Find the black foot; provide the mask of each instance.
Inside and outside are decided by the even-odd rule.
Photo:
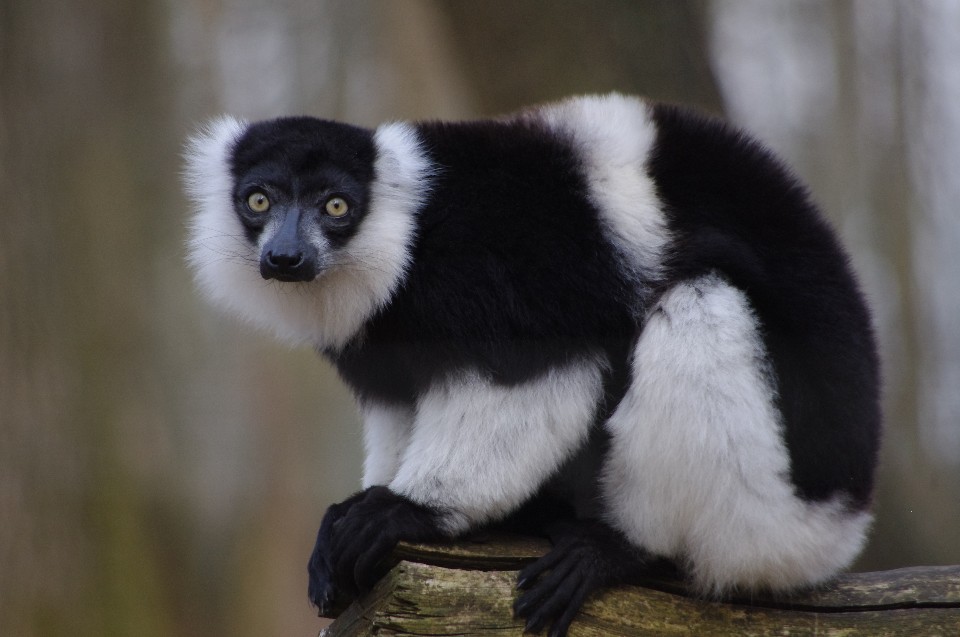
[[[335,602],[342,604],[370,590],[389,565],[384,562],[399,540],[430,541],[445,537],[439,526],[439,516],[436,510],[420,505],[383,487],[371,487],[340,504],[330,507],[320,527],[316,545],[308,566],[309,576],[308,595],[323,615],[329,611]]]
[[[647,556],[638,549],[629,544],[617,531],[602,523],[594,521],[560,522],[549,531],[554,546],[550,552],[520,572],[517,587],[523,591],[514,605],[515,615],[526,619],[525,631],[537,633],[550,624],[549,637],[564,637],[573,619],[588,596],[599,589],[635,581],[643,572]]]

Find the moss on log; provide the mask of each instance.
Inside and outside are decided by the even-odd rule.
[[[612,589],[587,601],[569,631],[570,637],[602,635],[729,635],[946,636],[960,636],[960,566],[906,568],[884,572],[845,574],[828,585],[786,597],[758,596],[748,599],[709,601],[689,596],[680,580],[652,577],[641,585]],[[397,562],[370,594],[348,607],[321,635],[332,637],[363,635],[522,635],[523,623],[512,616],[516,576],[522,566],[543,554],[549,545],[533,538],[495,536],[482,543],[465,541],[440,545],[401,544],[395,552]]]

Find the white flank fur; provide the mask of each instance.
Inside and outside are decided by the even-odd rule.
[[[431,171],[412,126],[399,122],[378,127],[374,138],[377,155],[369,211],[349,245],[331,254],[331,262],[338,264],[323,273],[314,282],[294,284],[263,280],[259,272],[259,249],[249,244],[233,208],[232,195],[233,179],[229,171],[231,150],[246,128],[246,123],[227,116],[213,123],[191,140],[187,152],[187,189],[195,204],[195,214],[190,224],[189,259],[200,287],[212,301],[292,344],[338,349],[359,333],[365,321],[391,297],[409,265],[409,248],[415,231],[415,214],[426,192]]]
[[[713,274],[668,290],[651,314],[634,352],[632,385],[607,425],[613,438],[602,481],[609,521],[639,546],[658,554],[683,559],[690,567],[696,588],[708,595],[731,589],[786,589],[822,581],[850,563],[861,547],[871,517],[866,513],[850,513],[841,501],[810,503],[796,497],[789,476],[789,463],[769,365],[754,316],[744,294]]]
[[[515,387],[497,385],[475,372],[464,372],[435,385],[419,400],[410,443],[402,454],[399,472],[390,485],[391,489],[421,503],[438,507],[446,513],[444,525],[451,534],[506,515],[528,499],[587,438],[601,394],[604,365],[598,358],[584,360],[552,370],[545,375]]]
[[[615,94],[579,97],[544,106],[535,111],[550,127],[572,141],[583,160],[590,196],[600,213],[604,231],[619,253],[623,266],[632,272],[634,281],[654,281],[660,272],[663,249],[669,239],[666,223],[653,181],[645,170],[647,159],[656,137],[656,126],[650,117],[649,106],[641,99]]]

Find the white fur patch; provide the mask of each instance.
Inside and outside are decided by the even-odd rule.
[[[508,514],[528,499],[587,438],[601,395],[604,363],[590,359],[552,370],[542,377],[514,387],[496,385],[474,372],[465,372],[433,386],[419,401],[410,443],[402,455],[400,469],[389,488],[418,502],[440,507],[449,513],[443,523],[451,534]]]
[[[233,147],[246,128],[245,122],[225,117],[209,126],[190,141],[187,153],[187,188],[196,208],[190,226],[189,259],[200,287],[212,301],[290,343],[338,349],[352,339],[376,310],[387,303],[403,277],[410,261],[409,249],[415,232],[415,214],[429,187],[430,168],[411,125],[391,124],[380,127],[375,134],[377,156],[369,209],[353,239],[346,246],[332,253],[330,261],[336,264],[310,283],[291,283],[263,280],[259,272],[259,248],[248,243],[232,206],[233,179],[228,165]]]
[[[632,385],[607,425],[613,438],[602,481],[611,523],[639,545],[655,553],[684,560],[690,565],[696,586],[706,594],[732,589],[786,589],[825,580],[850,563],[862,546],[871,516],[846,510],[843,502],[810,503],[797,498],[789,479],[789,464],[769,364],[753,313],[744,294],[712,274],[669,290],[651,313],[634,352]]]
[[[638,283],[656,279],[660,272],[663,250],[669,239],[666,223],[653,181],[644,168],[656,137],[656,126],[650,117],[648,105],[640,99],[615,94],[579,97],[541,107],[537,112],[549,126],[573,141],[584,162],[590,197],[599,210],[604,231],[619,253],[624,266]]]
[[[389,406],[371,402],[361,405],[361,411],[363,426],[365,453],[364,468],[362,484],[363,488],[388,485],[396,475],[399,467],[401,454],[408,445],[414,419],[414,409],[400,406]]]

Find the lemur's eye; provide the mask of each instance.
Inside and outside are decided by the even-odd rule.
[[[349,208],[345,200],[339,197],[333,197],[327,201],[325,205],[325,209],[328,214],[333,217],[342,217],[348,212]]]
[[[250,195],[247,200],[247,206],[252,212],[259,213],[263,213],[270,209],[270,199],[263,193],[258,191]]]

